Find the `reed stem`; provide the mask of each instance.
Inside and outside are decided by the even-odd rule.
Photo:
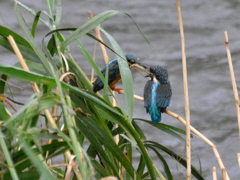
[[[177,4],[178,16],[180,32],[182,48],[182,64],[183,76],[184,94],[185,109],[186,123],[186,150],[187,168],[187,180],[191,180],[191,147],[190,128],[190,113],[189,106],[188,87],[187,70],[186,55],[186,51],[184,33],[182,17],[180,0],[177,0]]]
[[[217,180],[217,178],[216,167],[213,167],[212,170],[213,180]]]
[[[239,166],[240,168],[240,153],[237,153],[237,157]]]
[[[232,84],[233,90],[236,106],[237,116],[238,120],[239,136],[240,134],[240,108],[238,92],[237,88],[236,81],[235,77],[234,72],[232,61],[231,54],[230,50],[228,36],[228,34],[225,30],[224,34],[225,38],[225,43],[227,55],[229,67],[230,73]]]

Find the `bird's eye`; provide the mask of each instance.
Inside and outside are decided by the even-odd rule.
[[[131,64],[132,63],[136,62],[134,60],[130,60]]]

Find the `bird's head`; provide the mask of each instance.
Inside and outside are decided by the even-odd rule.
[[[166,84],[168,81],[168,74],[166,69],[160,66],[153,66],[149,68],[149,70],[151,74],[147,76],[149,76],[153,79],[151,80],[156,80],[161,83],[164,84]]]
[[[135,55],[131,54],[126,54],[125,56],[127,61],[131,64],[133,64],[137,63],[137,57]]]
[[[141,64],[136,56],[132,54],[127,54],[125,55],[126,59],[130,65],[131,65],[135,64],[140,66],[145,69],[147,68],[145,65]]]

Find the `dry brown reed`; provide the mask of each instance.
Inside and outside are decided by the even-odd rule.
[[[227,178],[226,169],[224,167],[222,170],[222,180],[227,180]]]
[[[231,54],[230,50],[228,36],[228,34],[225,30],[224,34],[225,38],[225,43],[227,55],[229,67],[230,73],[232,84],[233,90],[236,106],[237,116],[238,120],[239,134],[240,136],[240,106],[238,93],[236,81],[235,77],[234,72],[232,61]]]
[[[213,166],[212,171],[213,180],[217,180],[217,178],[216,167],[214,167]]]
[[[190,128],[190,112],[189,105],[188,86],[187,71],[186,52],[185,42],[183,24],[182,17],[180,0],[177,0],[176,3],[177,4],[178,18],[180,31],[182,52],[182,63],[183,77],[184,95],[185,108],[186,124],[186,144],[185,142],[186,150],[187,168],[187,178],[185,179],[191,180],[191,147]]]

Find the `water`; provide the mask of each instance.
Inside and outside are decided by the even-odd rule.
[[[239,142],[236,113],[233,94],[224,41],[224,31],[228,31],[229,37],[230,45],[238,88],[240,84],[240,63],[239,59],[240,35],[239,31],[240,25],[239,19],[240,13],[240,2],[234,1],[215,0],[209,1],[204,0],[194,1],[186,0],[181,2],[186,44],[188,71],[189,95],[191,119],[191,124],[214,143],[217,147],[221,157],[231,179],[239,179],[240,173],[236,156],[240,149]],[[79,1],[69,0],[63,2],[63,21],[70,27],[78,27],[88,20],[87,13],[90,9],[95,15],[110,9],[118,10],[124,12],[103,23],[102,27],[110,33],[117,41],[125,52],[136,54],[146,65],[162,65],[168,69],[169,77],[172,86],[173,92],[172,100],[169,109],[179,115],[184,117],[184,104],[182,78],[181,45],[177,12],[175,1],[157,1],[153,0],[143,1],[116,1],[111,0],[85,1]],[[219,177],[221,173],[211,148],[200,139],[194,136],[192,140],[192,146],[193,150],[192,155],[193,164],[198,167],[198,157],[200,158],[204,177],[208,180],[212,178],[211,168],[216,165]],[[140,125],[148,135],[149,140],[155,140],[173,150],[184,156],[184,144],[178,141],[173,141],[171,137],[148,126],[140,122]],[[17,24],[16,18],[14,14],[12,1],[0,1],[0,24],[16,31],[22,34]],[[142,91],[146,80],[136,72],[133,72],[135,94],[142,95]],[[11,65],[16,62],[16,58],[7,51],[0,47],[1,54],[0,62],[6,64]],[[37,11],[47,8],[44,1],[22,0],[26,5]],[[136,101],[135,108],[134,117],[139,117],[151,120],[150,116],[145,113],[142,102]],[[176,179],[184,179],[185,170],[169,158]],[[164,114],[161,122],[183,128],[185,128],[180,122]],[[88,38],[83,38],[81,41],[91,54],[93,52],[94,42]],[[136,22],[143,33],[150,42],[153,49],[147,44],[130,18],[123,13],[129,14]],[[47,33],[47,29],[42,24],[37,34],[37,40],[41,43],[41,37]],[[78,49],[75,48],[70,50],[79,64],[82,56]],[[26,13],[24,13],[27,23],[31,23],[33,18]],[[18,90],[13,90],[18,93],[21,98],[27,98],[29,94],[20,94],[23,92]],[[80,64],[86,72],[89,70],[89,64]],[[101,59],[100,50],[96,58]],[[103,62],[99,62],[100,67],[104,66]],[[116,57],[110,53],[110,57]],[[180,171],[183,175],[178,176]]]

